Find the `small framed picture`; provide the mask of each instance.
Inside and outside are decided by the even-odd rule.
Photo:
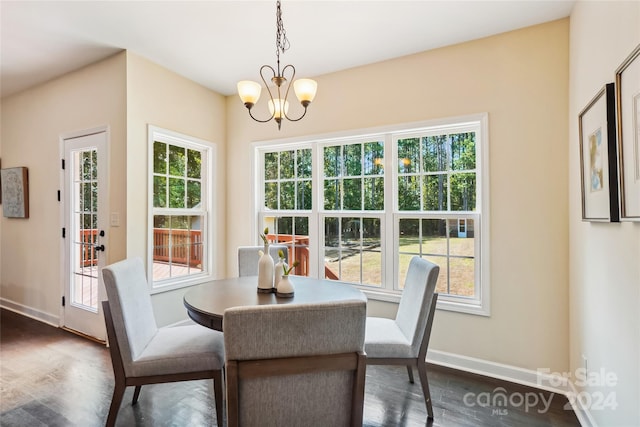
[[[615,100],[614,83],[609,83],[604,86],[579,114],[579,130],[582,192],[582,217],[583,221],[619,222],[619,211],[615,115]]]
[[[3,203],[2,205],[4,217],[13,218],[29,218],[29,202],[28,179],[28,169],[25,167],[17,167],[15,168],[2,169],[0,172],[2,197]]]
[[[621,219],[625,221],[640,221],[640,45],[638,45],[619,67],[616,71],[616,94],[619,166],[620,170],[620,185]]]

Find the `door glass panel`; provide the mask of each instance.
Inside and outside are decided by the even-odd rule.
[[[72,280],[70,296],[72,305],[92,311],[97,312],[98,296],[98,261],[95,251],[95,247],[98,241],[97,219],[98,199],[97,162],[97,149],[90,149],[82,151],[74,151],[72,158],[72,163],[74,182],[74,191],[71,197],[73,211],[70,232],[73,244],[71,250]]]

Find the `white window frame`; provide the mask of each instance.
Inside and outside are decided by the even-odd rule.
[[[299,211],[309,216],[309,242],[316,242],[310,246],[310,258],[317,261],[310,266],[310,275],[317,277],[323,276],[319,266],[324,265],[324,234],[323,219],[328,216],[356,216],[361,217],[383,215],[381,226],[382,266],[382,287],[358,286],[370,299],[399,303],[402,291],[397,289],[399,255],[396,246],[400,218],[465,218],[474,220],[474,228],[477,232],[474,238],[475,276],[475,294],[473,298],[440,293],[437,308],[453,311],[486,316],[490,316],[490,245],[489,142],[488,113],[472,115],[345,132],[336,135],[295,138],[254,143],[255,203],[256,221],[253,235],[262,227],[264,216],[295,216],[295,211],[265,211],[262,181],[264,176],[263,161],[264,152],[287,150],[311,147],[313,159],[312,169],[313,201],[311,211]],[[399,211],[397,194],[398,178],[398,162],[395,141],[408,135],[431,133],[436,134],[457,132],[472,127],[476,134],[476,186],[478,193],[475,211],[428,211]],[[324,190],[323,150],[324,146],[370,141],[376,138],[384,142],[385,211],[362,211],[324,210],[323,194]]]
[[[216,145],[211,142],[148,124],[148,178],[147,263],[147,274],[150,290],[152,294],[178,289],[203,283],[212,280],[214,276],[213,266],[214,254],[213,242],[215,241],[214,229],[215,219],[213,213],[213,207],[215,203],[215,184],[213,171],[216,159]],[[203,261],[202,272],[155,281],[153,279],[153,250],[154,216],[161,214],[179,216],[195,215],[203,217],[202,231]],[[156,141],[198,150],[202,152],[201,173],[201,189],[202,197],[199,209],[176,208],[157,208],[153,207],[154,185],[154,145]]]

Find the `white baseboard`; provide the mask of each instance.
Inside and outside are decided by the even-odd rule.
[[[58,315],[53,315],[34,308],[23,305],[4,298],[0,298],[0,307],[25,316],[42,322],[50,325],[55,327],[59,327],[60,319]]]

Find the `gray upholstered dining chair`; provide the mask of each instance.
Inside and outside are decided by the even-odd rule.
[[[364,299],[312,304],[289,304],[231,308],[226,310],[223,317],[226,359],[227,421],[229,427],[241,426],[245,427],[269,425],[306,426],[362,426],[366,357],[363,352],[365,327],[366,303]]]
[[[239,276],[258,276],[258,264],[260,256],[258,252],[263,249],[263,246],[240,246],[238,249],[238,262]],[[286,245],[270,244],[269,248],[269,252],[275,263],[278,261],[278,251],[282,250],[285,256],[285,260],[288,260],[288,248]]]
[[[106,425],[114,426],[126,386],[135,386],[132,404],[137,402],[142,385],[180,381],[206,379],[213,379],[217,425],[221,427],[223,422],[222,387],[222,372],[224,361],[224,341],[222,333],[197,325],[158,328],[154,316],[143,264],[139,257],[118,262],[103,268],[102,272],[109,301],[102,301],[115,379],[114,390]]]
[[[410,383],[414,382],[412,367],[416,367],[418,371],[429,418],[433,419],[433,412],[426,369],[426,355],[438,294],[434,292],[439,272],[439,266],[425,259],[416,256],[411,259],[405,280],[404,288],[395,319],[372,317],[367,317],[366,322],[365,351],[368,365],[406,365]]]

